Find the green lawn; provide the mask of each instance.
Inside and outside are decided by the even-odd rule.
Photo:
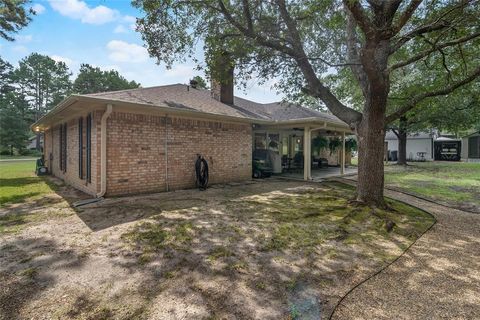
[[[428,198],[471,211],[476,211],[480,212],[480,163],[439,162],[426,162],[422,163],[411,163],[406,167],[391,165],[386,167],[385,172],[385,182],[387,187],[393,187],[402,189]]]
[[[358,157],[352,157],[351,160],[350,164],[353,166],[358,166]]]
[[[40,158],[40,156],[30,155],[22,156],[24,155],[12,155],[14,156],[8,155],[0,155],[0,160],[8,160],[25,159],[36,159]]]
[[[35,162],[33,159],[32,161],[0,162],[0,206],[7,204],[22,202],[29,198],[40,197],[53,191],[53,186],[49,185],[45,180],[35,175]]]

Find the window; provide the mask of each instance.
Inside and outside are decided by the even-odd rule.
[[[296,135],[292,136],[293,143],[294,147],[294,151],[295,153],[304,151],[303,150],[303,136],[294,136]]]
[[[272,134],[271,132],[268,136],[268,149],[273,151],[277,153],[278,154],[280,146],[280,136],[278,133]]]
[[[63,137],[64,141],[63,142],[63,171],[66,172],[67,170],[67,123],[66,123],[62,126],[64,126],[63,133],[64,131]]]
[[[59,146],[59,166],[61,171],[65,173],[67,169],[67,125],[66,123],[62,125],[60,125]]]
[[[79,178],[82,179],[84,178],[83,165],[83,118],[81,117],[78,122],[78,162]]]
[[[254,148],[257,149],[266,149],[266,133],[255,133],[254,140]]]
[[[59,167],[62,172],[63,170],[63,125],[60,125],[59,130]]]
[[[91,183],[91,126],[92,118],[91,113],[87,115],[86,122],[86,179],[88,183]]]

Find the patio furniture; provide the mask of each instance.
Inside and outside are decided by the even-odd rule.
[[[426,157],[426,152],[417,152],[417,156],[419,160],[419,161],[423,162],[426,161],[425,155]]]
[[[255,149],[252,156],[254,158],[252,159],[253,169],[252,176],[255,178],[269,177],[273,173],[272,156],[271,158],[272,151],[263,149]]]
[[[317,167],[322,168],[328,167],[328,160],[325,158],[319,158],[319,166]]]
[[[328,160],[324,158],[316,158],[312,156],[312,168],[321,168],[328,167]]]
[[[294,157],[293,159],[294,165],[296,169],[303,169],[304,163],[304,157],[302,152],[297,152]]]

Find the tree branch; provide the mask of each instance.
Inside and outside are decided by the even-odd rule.
[[[242,2],[244,15],[247,21],[247,28],[250,32],[254,32],[253,27],[252,17],[251,14],[248,0],[243,0]]]
[[[362,114],[342,104],[324,84],[320,80],[317,76],[304,51],[302,42],[294,21],[289,14],[284,0],[277,0],[282,18],[287,26],[288,31],[292,39],[290,42],[293,46],[288,46],[281,41],[277,41],[260,33],[259,31],[254,31],[252,18],[246,15],[247,26],[239,22],[227,8],[222,0],[218,0],[218,7],[210,7],[214,10],[217,11],[234,27],[245,37],[249,38],[264,46],[278,51],[285,54],[295,60],[298,66],[302,72],[308,85],[302,90],[312,96],[322,100],[333,114],[353,128],[362,119]],[[248,11],[244,6],[242,14],[249,15]],[[253,26],[248,26],[250,20]],[[242,2],[248,5],[247,1]]]
[[[400,137],[399,133],[396,128],[392,127],[389,128],[397,137],[398,140]]]
[[[393,28],[393,34],[396,34],[401,31],[401,30],[410,19],[418,7],[422,2],[424,0],[411,0],[409,4],[405,10],[401,15],[396,24]]]
[[[352,62],[336,63],[332,63],[328,61],[321,57],[308,57],[309,60],[317,60],[322,62],[328,66],[331,67],[340,67],[355,66],[359,66],[362,65],[358,62]]]
[[[371,21],[365,12],[359,1],[342,0],[344,5],[351,13],[354,19],[358,25],[364,33],[367,38],[372,38],[375,32]]]
[[[408,103],[396,111],[386,117],[386,124],[394,121],[404,114],[417,106],[417,104],[424,100],[424,99],[437,96],[446,95],[452,92],[458,88],[473,81],[479,77],[480,77],[480,67],[478,67],[465,78],[450,85],[442,89],[434,91],[422,93],[412,98],[409,103]]]
[[[419,27],[400,37],[399,41],[393,46],[391,50],[391,54],[395,52],[402,46],[407,42],[417,36],[439,30],[450,26],[452,24],[447,21],[442,19],[452,12],[458,9],[462,9],[463,8],[472,2],[477,0],[464,0],[459,3],[443,13],[432,22]],[[415,0],[412,0],[412,3],[409,4],[412,5]],[[398,29],[397,33],[400,31]],[[405,23],[409,21],[407,20]]]
[[[442,20],[442,21],[432,24],[424,25],[400,37],[400,38],[397,43],[396,43],[392,46],[390,50],[390,54],[394,53],[410,40],[418,36],[435,31],[437,31],[447,27],[450,25],[448,22]]]
[[[276,0],[282,17],[293,40],[293,45],[298,55],[294,58],[308,83],[308,87],[303,90],[309,94],[322,100],[331,112],[343,121],[353,127],[360,121],[362,117],[361,113],[342,104],[322,82],[318,78],[303,48],[302,41],[295,22],[290,15],[286,6],[285,0]]]
[[[367,76],[361,64],[357,46],[358,40],[356,33],[356,24],[355,20],[347,8],[346,10],[347,20],[346,26],[347,44],[347,54],[350,61],[357,63],[356,65],[352,65],[351,69],[359,83],[366,83],[367,79]],[[365,86],[361,85],[362,91]],[[366,94],[366,92],[363,93]]]
[[[251,38],[255,40],[259,43],[266,46],[294,57],[296,53],[293,49],[283,44],[279,41],[272,40],[253,32],[253,29],[251,30],[244,26],[235,19],[228,10],[225,6],[222,0],[218,0],[219,9],[218,10],[231,24],[245,36]]]
[[[396,69],[406,66],[419,60],[438,50],[448,47],[460,44],[476,38],[480,36],[480,31],[473,34],[460,38],[454,40],[439,44],[433,45],[432,48],[421,52],[404,61],[395,64],[388,68],[388,73]]]

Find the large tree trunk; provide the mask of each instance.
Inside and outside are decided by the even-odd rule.
[[[384,114],[378,114],[372,113],[369,118],[364,118],[361,123],[357,131],[358,149],[359,154],[358,173],[357,196],[357,200],[364,203],[379,206],[384,206],[384,200],[383,196],[384,186],[384,142],[385,138],[384,119]]]
[[[406,149],[407,143],[407,121],[406,117],[401,117],[400,119],[400,123],[398,132],[397,136],[398,140],[398,153],[397,164],[400,165],[407,165],[407,153]]]
[[[388,96],[390,88],[388,76],[384,71],[387,69],[389,46],[389,41],[382,41],[376,42],[368,42],[363,49],[360,57],[363,67],[364,76],[359,78],[359,82],[365,97],[365,102],[362,119],[357,125],[356,132],[358,140],[359,156],[357,194],[357,200],[369,205],[373,205],[381,207],[385,206],[383,195],[384,187],[384,166],[385,116]]]

